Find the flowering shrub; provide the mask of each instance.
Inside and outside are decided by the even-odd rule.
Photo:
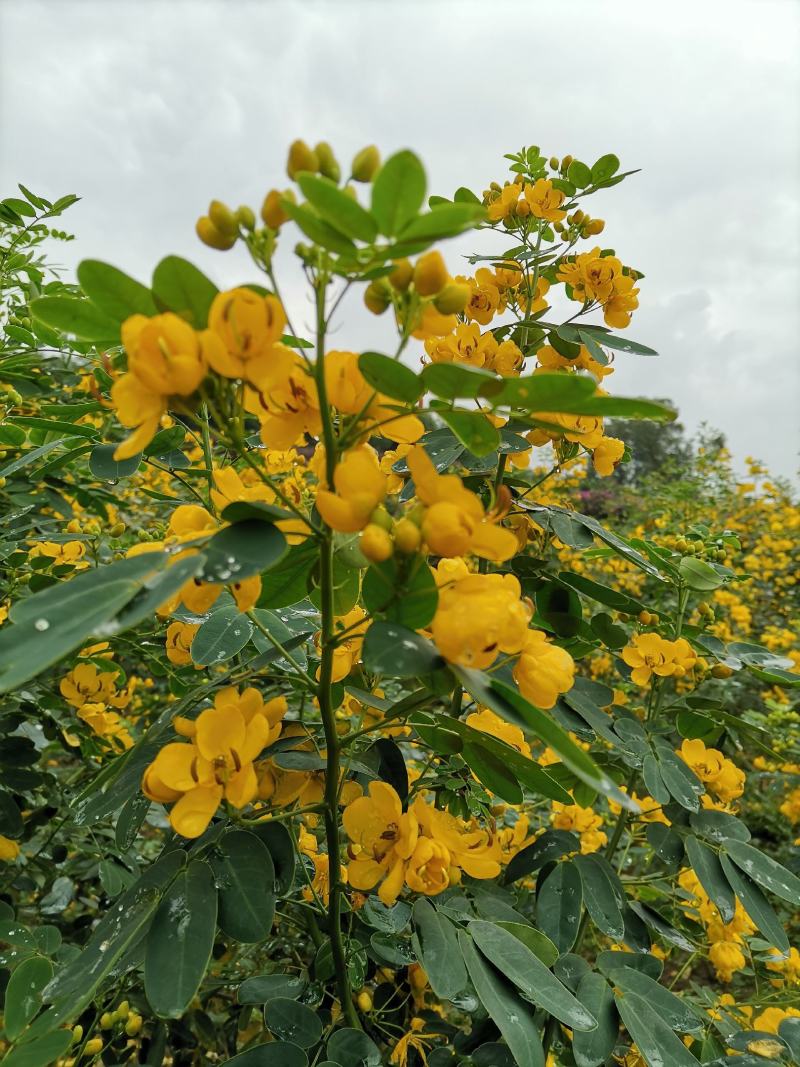
[[[800,821],[800,757],[789,693],[799,683],[795,601],[798,514],[783,487],[737,483],[719,452],[698,455],[680,478],[622,485],[614,477],[634,456],[606,420],[673,420],[668,405],[607,392],[614,359],[655,354],[623,335],[637,309],[642,274],[597,241],[605,225],[585,212],[586,198],[627,178],[613,154],[589,164],[528,148],[509,156],[511,180],[426,201],[426,173],[414,153],[358,152],[345,183],[330,145],[295,142],[288,153],[289,190],[269,190],[259,213],[213,200],[196,233],[210,248],[247,250],[262,279],[222,292],[190,262],[168,255],[146,286],[97,259],[81,262],[74,286],[51,274],[38,248],[73,197],[52,204],[26,189],[0,204],[3,320],[2,549],[0,860],[5,1060],[9,1067],[92,1063],[485,1067],[792,1063],[800,1053],[797,856],[790,827]],[[349,352],[340,323],[358,301],[397,325],[393,352]],[[279,287],[279,247],[298,238],[295,252],[309,287],[314,326],[293,322]],[[488,246],[458,274],[445,241],[475,229]]]

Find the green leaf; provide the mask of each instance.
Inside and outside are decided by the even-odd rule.
[[[476,399],[487,383],[495,383],[501,380],[489,371],[463,364],[449,363],[430,363],[423,370],[421,376],[425,389],[442,399],[453,400],[461,398]]]
[[[5,1036],[11,1042],[15,1041],[40,1009],[42,1002],[42,991],[52,977],[53,969],[51,962],[41,956],[33,956],[23,961],[12,973],[5,992],[4,1014]]]
[[[688,859],[704,890],[719,911],[723,923],[729,923],[733,920],[735,912],[735,896],[725,876],[719,860],[716,854],[692,835],[687,835],[684,842]]]
[[[690,815],[690,824],[696,832],[717,843],[722,843],[732,839],[746,842],[750,840],[750,832],[748,828],[740,819],[728,813],[711,810],[703,810]]]
[[[453,432],[460,442],[476,456],[487,456],[498,448],[500,441],[499,433],[486,416],[479,412],[453,411],[439,411],[440,417]]]
[[[217,608],[200,627],[192,642],[190,653],[193,661],[196,665],[203,666],[225,662],[233,657],[249,642],[254,630],[252,621],[233,603]]]
[[[542,373],[525,377],[500,379],[486,383],[482,388],[480,395],[491,402],[494,407],[507,407],[534,412],[558,412],[579,407],[595,394],[597,386],[594,380],[588,376],[554,373]]]
[[[737,866],[749,877],[776,895],[796,906],[800,903],[800,879],[776,861],[749,844],[738,840],[731,840],[724,843],[725,851]]]
[[[700,798],[705,791],[704,785],[697,776],[679,756],[664,741],[655,746],[658,769],[661,779],[673,798],[683,807],[691,811],[698,811],[700,804]]]
[[[323,1028],[322,1023],[318,1015],[308,1006],[290,998],[276,997],[267,1002],[264,1013],[267,1026],[278,1038],[291,1042],[303,1048],[310,1048],[321,1039]]]
[[[173,255],[165,258],[156,267],[153,275],[152,292],[155,304],[161,311],[173,311],[196,329],[201,329],[207,327],[209,311],[214,298],[218,293],[216,286],[197,268],[187,260]]]
[[[46,1067],[58,1061],[72,1043],[72,1033],[68,1030],[56,1030],[51,1033],[13,1049],[5,1056],[2,1062],[4,1067]]]
[[[539,959],[546,968],[552,968],[559,957],[559,951],[556,945],[544,934],[532,926],[519,922],[501,920],[496,922],[497,926],[510,933],[519,940]]]
[[[94,427],[32,416],[9,416],[8,423],[12,426],[21,426],[44,431],[48,433],[58,433],[66,436],[81,437],[89,439],[97,438],[98,430]]]
[[[382,1061],[380,1052],[376,1045],[363,1031],[352,1028],[342,1028],[335,1031],[329,1039],[326,1047],[327,1055],[331,1060],[348,1067],[380,1067]]]
[[[572,1051],[577,1067],[601,1067],[609,1058],[616,1044],[619,1031],[619,1021],[614,1002],[613,992],[607,981],[599,974],[591,972],[583,975],[579,982],[576,992],[577,998],[597,1020],[598,1025],[591,1031],[577,1031],[572,1037]]]
[[[0,692],[6,692],[31,679],[84,643],[89,636],[117,633],[141,620],[141,608],[152,612],[171,595],[176,580],[178,589],[194,572],[202,560],[202,556],[194,557],[196,563],[184,567],[191,559],[180,561],[167,571],[169,556],[163,552],[147,553],[84,572],[66,582],[60,582],[14,604],[10,613],[12,626],[5,625],[0,632]]]
[[[394,236],[417,214],[424,201],[426,188],[426,175],[421,162],[413,152],[404,149],[387,159],[376,176],[373,184],[371,205],[372,215],[377,221],[381,233],[387,236]]]
[[[545,1058],[533,1012],[494,969],[482,959],[469,936],[461,931],[458,936],[462,952],[470,978],[480,1001],[502,1034],[519,1067],[544,1067]]]
[[[782,953],[788,953],[790,948],[788,937],[778,917],[759,887],[729,859],[725,853],[721,852],[719,858],[725,876],[745,911],[766,940]]]
[[[573,833],[561,830],[546,830],[529,845],[517,852],[506,867],[504,882],[509,883],[534,873],[542,867],[566,854],[578,851],[580,847],[579,838]]]
[[[593,1030],[598,1022],[527,946],[510,932],[492,923],[474,919],[466,928],[483,955],[532,1002],[547,1011],[565,1025],[577,1030]]]
[[[555,752],[569,769],[590,787],[609,796],[630,810],[639,810],[636,806],[597,765],[591,757],[571,739],[567,733],[549,715],[532,705],[514,688],[495,678],[490,679],[488,689],[480,672],[463,669],[453,669],[464,686],[477,700],[487,704],[505,719],[532,732]]]
[[[586,164],[578,160],[573,160],[570,165],[567,171],[567,180],[579,188],[584,188],[590,184],[592,180],[592,173]]]
[[[655,1010],[648,1005],[647,1001],[633,993],[628,992],[615,996],[615,1003],[624,1024],[649,1067],[697,1067],[697,1061],[682,1042],[666,1024]]]
[[[162,900],[154,919],[146,941],[144,971],[145,994],[156,1015],[166,1018],[180,1018],[197,992],[210,960],[217,920],[217,893],[211,868],[201,860],[194,860],[178,876]]]
[[[378,231],[375,219],[357,201],[342,190],[330,179],[309,173],[300,173],[296,179],[303,193],[322,218],[346,237],[370,243],[374,241]]]
[[[482,744],[467,741],[462,748],[461,755],[478,780],[492,793],[511,804],[521,804],[523,797],[523,792],[516,777],[501,757]]]
[[[384,562],[371,565],[363,577],[362,592],[364,606],[372,614],[415,630],[425,627],[432,621],[438,604],[438,589],[432,572],[424,556],[416,555],[412,557],[394,556]]]
[[[576,856],[573,861],[580,874],[583,888],[583,899],[590,916],[597,927],[609,936],[619,941],[624,940],[624,920],[611,868],[603,858],[595,854]]]
[[[307,982],[301,976],[279,973],[253,976],[245,980],[239,987],[237,994],[237,999],[240,1004],[252,1004],[261,1005],[276,997],[295,999],[299,997],[307,986]]]
[[[575,943],[580,922],[583,898],[582,891],[582,881],[579,873],[572,861],[558,863],[539,888],[536,904],[537,925],[557,946],[562,953],[569,952]]]
[[[279,608],[294,604],[303,599],[308,593],[311,573],[317,561],[316,546],[312,543],[303,543],[289,548],[287,555],[283,557],[280,566],[262,575],[262,591],[258,602],[260,607]]]
[[[234,523],[245,520],[253,519],[264,522],[273,523],[293,517],[293,513],[286,509],[278,506],[260,501],[236,501],[225,506],[221,513],[221,518],[227,522]]]
[[[620,162],[617,156],[613,154],[606,154],[599,158],[591,167],[591,179],[593,183],[605,181],[617,173],[620,166]]]
[[[658,356],[658,351],[633,340],[615,335],[599,327],[581,326],[577,331],[582,341],[589,347],[589,339],[593,339],[595,342],[610,348],[632,354],[647,356]]]
[[[359,369],[367,382],[378,392],[396,400],[413,405],[424,391],[420,376],[407,366],[388,356],[377,352],[368,351],[359,354]]]
[[[85,294],[100,311],[118,323],[135,314],[153,316],[158,312],[150,290],[115,267],[100,261],[88,259],[81,262],[77,269],[77,278]]]
[[[635,615],[644,609],[644,604],[621,591],[607,586],[588,578],[583,575],[561,570],[558,574],[559,581],[570,586],[579,592],[617,611]]]
[[[113,445],[98,444],[94,446],[89,458],[89,466],[92,473],[99,480],[110,482],[116,482],[121,478],[130,476],[138,470],[142,460],[141,453],[126,460],[114,460],[113,455],[117,446]]]
[[[219,927],[230,937],[244,943],[263,942],[269,937],[275,913],[275,898],[273,892],[275,873],[270,853],[264,843],[254,834],[241,830],[236,830],[225,833],[209,858],[219,893]]]
[[[419,215],[404,226],[399,235],[399,241],[405,243],[421,241],[428,242],[456,235],[476,225],[486,217],[486,210],[482,204],[460,203],[452,203],[438,206],[425,214]]]
[[[274,893],[285,896],[290,893],[293,885],[296,865],[296,854],[292,835],[283,823],[275,821],[264,821],[253,828],[251,832],[255,833],[266,846],[272,859],[275,874]],[[265,886],[265,890],[269,890],[271,886]]]
[[[282,1067],[308,1067],[308,1057],[302,1048],[297,1044],[285,1041],[273,1041],[268,1043],[257,1045],[223,1062],[222,1067]]]
[[[724,580],[714,567],[702,560],[687,556],[681,559],[678,567],[679,573],[684,583],[691,589],[701,591],[711,591],[724,584]]]
[[[634,993],[644,998],[648,1004],[668,1026],[681,1032],[692,1033],[702,1028],[703,1022],[687,1000],[683,1000],[642,971],[626,966],[612,969],[610,976],[613,984],[625,993]]]
[[[412,942],[416,953],[429,979],[432,988],[437,996],[452,1001],[467,983],[466,969],[458,945],[457,929],[449,919],[439,913],[427,899],[419,898],[412,908],[412,919],[414,930]]]
[[[315,244],[348,258],[354,259],[357,251],[356,245],[349,239],[328,223],[307,205],[296,204],[284,196],[281,200],[282,207],[308,238]]]
[[[372,673],[398,678],[426,675],[444,666],[444,662],[432,642],[404,626],[391,622],[376,621],[369,627],[364,641],[362,657],[365,668]]]
[[[101,342],[112,345],[120,345],[119,325],[115,320],[106,315],[87,300],[64,296],[44,296],[33,300],[29,306],[33,318],[59,333],[74,336],[80,341]]]
[[[282,532],[270,523],[251,518],[231,525],[214,534],[204,547],[205,561],[201,576],[204,581],[224,583],[237,582],[260,573],[273,567],[283,558],[287,551],[287,542]]]

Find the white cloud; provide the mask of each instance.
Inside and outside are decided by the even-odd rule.
[[[727,433],[737,459],[754,452],[784,475],[795,472],[798,446],[800,291],[798,180],[800,173],[800,76],[795,60],[800,42],[800,9],[789,0],[711,0],[646,6],[624,0],[553,5],[541,2],[313,3],[52,0],[0,3],[0,124],[3,146],[0,189],[12,191],[17,179],[49,196],[75,190],[85,199],[67,216],[79,239],[61,252],[70,267],[85,255],[105,258],[145,277],[165,252],[185,254],[225,284],[248,278],[248,265],[238,252],[224,258],[198,245],[193,222],[212,196],[258,205],[267,187],[281,183],[286,146],[296,136],[329,139],[345,159],[366,142],[377,141],[385,151],[413,146],[428,163],[432,190],[448,193],[463,182],[479,190],[492,178],[502,178],[501,153],[532,141],[559,155],[569,151],[591,160],[611,149],[643,173],[597,198],[596,212],[608,220],[606,235],[622,256],[643,270],[642,307],[630,332],[663,352],[660,360],[619,359],[616,391],[673,397],[690,429],[704,418]],[[335,335],[339,346],[378,345],[389,332],[383,321],[359,316]],[[309,318],[304,303],[297,304],[297,318]]]

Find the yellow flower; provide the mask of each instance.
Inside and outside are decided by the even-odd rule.
[[[508,864],[517,853],[533,841],[533,837],[529,836],[529,817],[523,813],[518,815],[513,825],[503,827],[498,831],[497,839],[501,854],[501,861],[504,865]]]
[[[790,1007],[785,1010],[779,1007],[768,1007],[753,1019],[753,1029],[772,1033],[777,1035],[780,1024],[787,1018],[800,1018],[800,1010],[796,1008]]]
[[[275,377],[276,352],[275,346],[282,336],[286,323],[285,315],[279,300],[273,295],[263,296],[248,288],[236,288],[219,294],[213,300],[209,313],[208,326],[202,337],[204,355],[212,369],[224,377],[244,380],[259,388],[273,384]]]
[[[207,371],[198,334],[183,320],[170,312],[148,318],[138,314],[127,319],[121,326],[122,341],[128,355],[128,372],[115,382],[111,391],[112,401],[122,424],[136,430],[115,450],[114,459],[119,460],[132,457],[145,448],[155,435],[162,417],[169,409],[171,396],[187,397],[196,391]]]
[[[416,818],[421,834],[442,846],[448,852],[453,865],[461,869],[469,876],[477,879],[494,878],[500,873],[500,862],[501,854],[498,840],[474,822],[466,823],[447,812],[437,809],[418,795],[411,810]],[[436,863],[441,862],[441,855]]]
[[[559,694],[569,691],[574,683],[575,663],[567,651],[548,641],[543,631],[529,630],[519,659],[513,670],[513,676],[523,696],[537,707],[547,709],[553,707]]]
[[[389,1060],[390,1064],[395,1064],[399,1067],[408,1067],[410,1051],[414,1051],[424,1067],[427,1067],[428,1062],[426,1053],[433,1039],[444,1036],[443,1034],[422,1034],[426,1024],[422,1018],[415,1017],[411,1019],[409,1031],[400,1038],[395,1045]]]
[[[506,302],[505,296],[498,287],[496,278],[493,272],[487,268],[480,268],[473,279],[458,275],[455,279],[456,282],[470,287],[470,297],[463,312],[470,321],[474,321],[487,326],[494,316],[504,310]]]
[[[405,875],[406,884],[412,891],[429,895],[435,895],[447,889],[450,883],[449,874],[451,863],[450,853],[444,845],[428,837],[419,837],[407,864]]]
[[[16,859],[20,853],[20,848],[17,842],[3,835],[0,835],[0,861],[10,862]]]
[[[744,790],[745,774],[720,752],[712,748],[707,748],[701,739],[684,739],[679,753],[681,757],[707,787],[712,792],[721,800],[727,803],[741,796]]]
[[[418,822],[412,813],[403,812],[399,796],[391,786],[384,782],[374,781],[369,784],[369,796],[356,799],[345,808],[343,815],[343,826],[351,842],[348,872],[350,884],[358,890],[370,890],[380,882],[378,894],[383,903],[390,906],[395,902],[403,887],[406,863],[414,851],[419,835]]]
[[[304,899],[312,903],[316,897],[327,907],[330,893],[330,861],[327,853],[315,853],[310,856],[314,867],[314,874],[310,885],[304,886],[302,891]],[[347,869],[340,864],[340,877],[342,882],[347,882]]]
[[[560,190],[554,188],[551,180],[540,178],[533,185],[526,184],[524,190],[524,197],[530,208],[530,213],[537,218],[552,222],[561,222],[566,216],[567,212],[561,208],[564,197],[564,193]]]
[[[602,824],[602,818],[589,807],[583,807],[577,804],[567,805],[554,801],[552,807],[551,821],[554,827],[558,829],[577,832],[580,836],[582,854],[586,854],[596,851],[607,843],[607,836],[600,828]]]
[[[168,660],[175,665],[187,665],[192,662],[190,652],[192,642],[199,628],[199,624],[187,624],[176,620],[168,626],[166,636],[166,652]]]
[[[596,473],[603,477],[612,475],[624,455],[625,443],[621,440],[604,436],[597,446],[593,449],[592,460]]]
[[[285,345],[277,344],[273,346],[269,380],[262,378],[257,385],[245,390],[245,408],[260,419],[262,442],[270,449],[286,450],[302,442],[306,433],[316,437],[321,431],[321,419],[316,386],[301,357]]]
[[[440,556],[453,557],[472,552],[481,557],[501,562],[513,556],[516,551],[516,539],[512,532],[496,525],[496,519],[486,514],[479,498],[465,487],[457,475],[439,475],[423,447],[418,445],[408,453],[408,464],[415,484],[417,499],[428,507],[422,522],[422,534],[431,551]]]
[[[766,967],[780,976],[791,985],[800,985],[800,953],[796,947],[790,947],[788,958],[784,958],[778,950],[773,948],[774,958],[766,963]],[[775,985],[782,984],[776,981]]]
[[[75,566],[80,565],[85,553],[85,544],[80,541],[72,541],[60,543],[46,541],[35,544],[30,553],[30,557],[44,556],[52,560],[54,565],[69,564]]]
[[[143,791],[150,799],[164,803],[174,803],[169,819],[175,831],[187,838],[196,838],[204,832],[223,797],[235,807],[242,808],[258,795],[258,782],[253,763],[263,748],[277,739],[281,731],[280,720],[285,709],[285,702],[265,706],[260,693],[251,687],[240,693],[232,686],[217,692],[214,707],[201,712],[196,721],[190,743],[175,742],[165,745],[145,772],[142,784]]]
[[[88,702],[100,702],[109,703],[117,707],[123,707],[128,701],[128,694],[124,691],[118,692],[115,681],[116,672],[99,672],[93,663],[80,663],[60,681],[59,689],[62,695],[73,707],[79,708]]]
[[[673,675],[677,665],[675,644],[654,633],[636,634],[622,652],[622,657],[625,663],[632,668],[631,679],[636,685],[647,685],[654,673],[661,678]]]
[[[96,735],[110,741],[112,748],[116,749],[120,748],[124,750],[133,746],[133,740],[119,714],[108,710],[105,704],[86,702],[78,710],[78,717],[87,723]]]
[[[522,600],[519,581],[512,575],[486,574],[471,574],[440,589],[439,602],[431,627],[432,636],[439,650],[446,659],[462,666],[484,669],[492,664],[500,652],[512,654],[520,651],[525,643],[532,610],[529,602]]]
[[[321,488],[317,494],[317,508],[324,521],[334,529],[343,532],[355,532],[362,529],[368,524],[371,514],[386,496],[387,477],[382,473],[376,454],[370,446],[365,445],[349,450],[335,469],[334,476],[335,492]]]
[[[509,184],[504,187],[497,198],[488,207],[488,216],[491,221],[498,221],[513,216],[516,212],[517,204],[522,194],[522,184]]]

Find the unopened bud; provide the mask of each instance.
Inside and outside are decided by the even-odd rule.
[[[125,523],[120,521],[116,523],[110,528],[109,533],[110,536],[116,538],[121,537],[125,532],[127,528]]]
[[[209,247],[219,250],[229,250],[236,243],[236,236],[227,236],[219,231],[208,216],[202,216],[197,220],[196,227],[196,232],[201,241]]]
[[[137,1014],[131,1014],[125,1026],[125,1031],[127,1035],[132,1037],[137,1035],[140,1031],[142,1026],[142,1017]]]
[[[99,1037],[89,1040],[84,1047],[84,1053],[90,1056],[98,1054],[102,1050],[104,1043],[103,1039]]]
[[[423,296],[431,296],[440,292],[447,283],[449,276],[443,259],[439,251],[431,251],[420,257],[415,265],[413,278],[415,287],[418,293]]]
[[[414,268],[408,259],[403,259],[396,262],[394,270],[388,275],[388,279],[391,285],[396,289],[400,291],[405,291],[410,284],[414,273]]]
[[[341,175],[340,167],[335,157],[331,146],[326,142],[320,142],[313,148],[319,163],[319,172],[324,176],[337,183],[339,182]]]
[[[561,162],[561,166],[560,168],[562,173],[566,173],[566,172],[573,161],[574,157],[568,154],[569,155],[564,156]]]
[[[446,315],[458,313],[463,311],[471,295],[470,285],[453,282],[446,285],[434,299],[434,305],[439,312]]]
[[[254,213],[250,206],[242,205],[237,208],[236,216],[237,223],[244,229],[251,231],[255,228],[256,221]]]
[[[585,232],[587,236],[593,236],[601,234],[605,227],[605,221],[601,219],[591,219],[585,228]]]
[[[394,548],[391,536],[383,527],[370,522],[362,532],[359,544],[362,553],[370,561],[376,563],[382,562],[392,557]]]
[[[559,168],[560,164],[558,157],[552,156],[549,161],[549,167],[556,172]]]
[[[361,1012],[366,1013],[372,1010],[373,1002],[373,998],[371,994],[368,990],[364,989],[359,992],[356,999],[357,1005]]]
[[[267,226],[274,230],[278,230],[282,224],[288,220],[288,216],[282,204],[282,200],[286,199],[295,202],[296,198],[292,190],[286,190],[282,192],[276,189],[272,189],[267,194],[261,208],[261,218]]]
[[[298,172],[309,172],[316,173],[320,166],[317,154],[301,139],[297,139],[290,145],[286,168],[289,178],[293,180]]]
[[[519,217],[523,218],[529,216],[531,211],[530,206],[527,200],[521,198],[517,203],[515,207],[515,214]]]
[[[419,527],[408,518],[404,517],[398,521],[394,528],[394,541],[396,549],[403,554],[409,555],[416,552],[421,542],[421,533]]]
[[[351,175],[354,180],[366,183],[371,182],[380,166],[380,154],[378,148],[374,145],[369,145],[357,153],[353,159],[351,166]]]
[[[734,672],[732,668],[726,664],[718,663],[713,666],[711,670],[711,675],[716,679],[726,679],[732,676]]]
[[[382,278],[370,283],[365,290],[364,295],[364,302],[367,308],[375,315],[379,315],[385,312],[391,303],[391,296]]]
[[[231,237],[237,235],[238,231],[238,226],[235,215],[227,205],[218,200],[212,200],[209,206],[208,215],[216,229],[226,237]]]

